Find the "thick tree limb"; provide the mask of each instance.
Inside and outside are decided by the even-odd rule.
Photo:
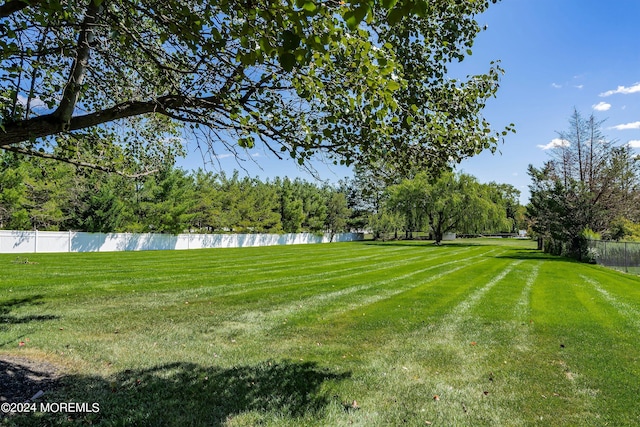
[[[89,128],[121,119],[152,113],[157,113],[169,116],[167,110],[182,108],[195,108],[212,109],[219,106],[218,97],[214,96],[195,99],[180,95],[167,95],[151,101],[136,101],[126,102],[104,110],[80,116],[74,116],[66,123],[54,114],[45,115],[25,120],[5,124],[4,134],[0,132],[0,148],[5,148],[19,143],[60,133],[64,131],[72,131]]]
[[[85,14],[85,17],[81,25],[81,30],[79,34],[76,50],[76,57],[72,66],[69,78],[64,90],[62,99],[57,109],[53,114],[60,118],[63,124],[63,131],[65,125],[70,121],[81,92],[83,82],[87,72],[87,68],[91,50],[91,45],[94,37],[93,28],[96,22],[100,7],[94,0],[92,0],[89,5]]]

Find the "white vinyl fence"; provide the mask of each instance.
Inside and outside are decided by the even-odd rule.
[[[281,234],[191,234],[169,235],[162,234],[104,233],[28,231],[6,231],[0,230],[0,253],[78,252],[132,251],[149,250],[178,250],[212,248],[224,248],[300,244],[327,243],[331,240],[329,234],[319,235],[311,233]],[[341,242],[363,240],[363,233],[340,233],[333,236],[332,242]]]

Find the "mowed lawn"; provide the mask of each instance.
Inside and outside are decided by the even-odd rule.
[[[0,417],[0,424],[19,425],[284,425],[412,425],[417,426],[640,425],[640,277],[540,254],[529,241],[502,240],[461,240],[437,247],[429,242],[368,242],[237,249],[110,253],[0,255],[0,355],[25,357],[58,366],[62,373],[61,384],[38,401],[99,403],[99,413],[42,413]]]

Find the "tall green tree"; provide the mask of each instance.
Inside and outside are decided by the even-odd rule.
[[[430,178],[427,174],[419,173],[412,179],[407,179],[398,184],[388,188],[389,196],[384,208],[403,219],[406,238],[412,238],[415,231],[428,229],[437,243],[441,242],[445,233],[456,232],[465,234],[488,233],[509,229],[513,222],[508,218],[504,193],[497,191],[497,184],[479,184],[476,179],[470,175],[445,172],[437,179]],[[372,223],[386,232],[385,227],[394,222],[394,216],[375,216]]]
[[[424,174],[420,174],[412,179],[405,179],[399,184],[388,187],[388,198],[385,204],[389,210],[398,214],[403,218],[405,235],[406,238],[413,238],[413,233],[422,230],[424,226],[428,207],[429,197],[428,193],[429,189],[428,177]]]
[[[90,196],[88,200],[85,218],[83,220],[84,225],[83,230],[89,232],[96,232],[107,233],[119,231],[124,227],[124,217],[123,213],[124,207],[124,202],[120,199],[118,194],[114,190],[114,188],[108,185],[104,185],[97,188],[96,192]]]
[[[302,201],[295,192],[294,186],[290,180],[286,176],[283,180],[277,179],[274,183],[278,188],[280,215],[283,231],[290,233],[298,233],[302,228],[302,224],[305,218]]]
[[[281,231],[280,215],[278,211],[278,198],[276,188],[268,182],[263,183],[256,178],[252,179],[246,177],[240,181],[240,191],[241,197],[238,201],[237,209],[240,217],[237,227],[237,231],[246,232],[277,232]]]
[[[522,207],[520,204],[519,199],[521,192],[517,188],[510,184],[491,182],[485,186],[489,197],[494,203],[502,205],[506,213],[506,220],[505,227],[502,231],[510,233],[515,233],[524,226],[522,212]]]
[[[78,201],[76,188],[74,184],[76,180],[74,168],[68,165],[49,161],[45,159],[36,159],[36,161],[25,162],[25,166],[30,171],[25,177],[24,183],[27,189],[27,209],[29,213],[31,226],[35,229],[49,231],[56,231],[67,228],[65,226],[71,215],[70,210]]]
[[[429,225],[436,243],[440,243],[445,233],[450,232],[457,232],[465,234],[488,233],[499,231],[510,225],[504,204],[498,200],[492,199],[492,186],[478,183],[474,177],[466,174],[456,174],[448,172],[444,174],[428,188],[428,200],[425,205]]]
[[[313,232],[321,232],[325,231],[325,227],[328,210],[327,202],[329,191],[325,186],[319,188],[315,185],[297,178],[294,182],[295,186],[302,203],[303,210],[305,217],[302,224],[302,228],[306,231]]]
[[[531,196],[527,211],[533,232],[544,239],[543,250],[558,255],[567,255],[581,258],[584,254],[586,247],[582,238],[582,232],[596,222],[595,216],[601,213],[594,209],[589,192],[584,187],[574,180],[569,180],[566,185],[560,177],[555,174],[553,169],[548,163],[543,169],[537,169],[530,165],[529,172],[532,182],[530,186]]]
[[[28,203],[27,192],[27,188],[25,184],[25,179],[28,172],[26,166],[19,156],[8,153],[0,155],[0,229],[28,229],[32,227],[27,208]]]
[[[588,229],[606,236],[614,235],[620,239],[620,228],[615,225],[631,219],[639,220],[637,202],[640,195],[640,166],[628,147],[615,145],[604,137],[601,127],[603,123],[591,115],[586,119],[575,109],[569,120],[568,131],[558,133],[564,143],[554,149],[549,160],[540,168],[529,165],[529,174],[532,179],[530,204],[527,209],[533,231],[545,241],[544,248],[552,253],[570,255],[581,259],[586,253],[586,243],[582,233]]]
[[[221,227],[220,217],[222,210],[220,189],[219,191],[217,176],[211,172],[206,172],[200,169],[194,174],[194,194],[196,199],[191,211],[193,215],[191,227],[196,230],[205,233],[218,231]]]
[[[112,175],[97,171],[92,171],[82,168],[70,168],[65,192],[66,200],[61,205],[66,217],[64,223],[60,226],[64,229],[91,232],[101,232],[106,233],[120,231],[125,227],[126,209],[126,202],[129,197],[129,189],[125,179],[117,175]]]
[[[188,230],[194,216],[192,209],[195,203],[195,194],[192,180],[183,170],[168,167],[156,174],[148,176],[143,180],[135,183],[135,191],[131,192],[132,197],[127,201],[131,217],[127,220],[126,231],[137,232],[148,232],[178,234]]]
[[[330,193],[327,203],[327,213],[325,226],[330,235],[330,240],[331,242],[336,234],[347,230],[347,221],[350,215],[350,211],[347,206],[346,196],[342,193],[335,191]]]
[[[384,241],[393,238],[398,238],[398,230],[401,229],[404,223],[404,219],[400,213],[384,208],[375,213],[371,214],[368,219],[368,226],[373,234],[374,239],[381,239]]]

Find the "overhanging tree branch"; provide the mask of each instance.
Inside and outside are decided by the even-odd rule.
[[[180,145],[165,138],[194,123],[220,133],[220,143],[229,147],[237,136],[239,146],[251,148],[253,140],[263,140],[271,152],[288,154],[302,163],[323,152],[344,162],[387,162],[441,170],[448,161],[469,156],[497,143],[484,121],[475,120],[486,99],[494,94],[499,70],[493,67],[490,73],[461,86],[462,94],[443,78],[446,63],[461,59],[479,29],[473,17],[487,9],[489,2],[460,2],[456,0],[438,0],[438,5],[423,11],[415,0],[381,1],[318,1],[301,9],[299,3],[233,0],[220,2],[165,0],[83,0],[64,4],[42,0],[0,0],[0,27],[7,52],[0,56],[0,74],[6,76],[0,88],[0,148],[40,146],[43,142],[54,150],[65,140],[50,137],[93,127],[105,145],[127,149],[126,153],[152,153],[149,161],[160,162],[163,154],[182,150]],[[126,128],[108,124],[121,119],[129,119]],[[7,108],[7,92],[15,102],[16,109]],[[446,9],[446,29],[438,19]],[[422,42],[419,46],[407,39],[408,35]],[[84,144],[81,149],[92,151],[92,144]],[[36,56],[37,62],[19,60]],[[34,76],[29,83],[19,77]],[[24,109],[20,100],[31,100]]]
[[[40,0],[33,0],[29,1],[21,0],[8,0],[0,6],[0,18],[4,18],[8,17],[17,12],[31,5],[36,5],[42,1]]]
[[[33,157],[37,157],[41,158],[54,160],[80,167],[96,170],[109,173],[114,173],[127,178],[137,178],[153,174],[157,172],[157,169],[147,171],[135,174],[130,174],[119,170],[95,163],[91,163],[54,154],[40,151],[27,149],[23,147],[12,146],[10,147],[3,147],[5,150]]]
[[[182,95],[167,95],[152,101],[140,101],[126,102],[101,111],[85,115],[72,117],[66,124],[55,114],[41,116],[18,122],[8,123],[5,127],[5,131],[0,138],[0,147],[5,148],[22,142],[54,135],[62,132],[79,130],[101,125],[121,119],[152,113],[165,114],[167,110],[185,107],[211,109],[218,107],[219,96],[213,96],[193,99]]]

